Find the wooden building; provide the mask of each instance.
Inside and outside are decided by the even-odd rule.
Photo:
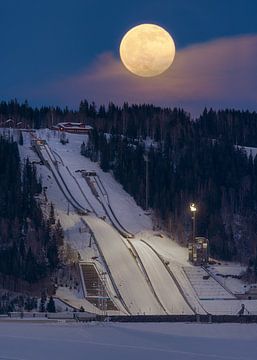
[[[93,128],[90,126],[83,123],[67,122],[61,122],[63,123],[59,123],[51,128],[54,130],[56,130],[71,133],[75,133],[88,134]]]

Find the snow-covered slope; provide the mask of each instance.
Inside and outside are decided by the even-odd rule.
[[[65,166],[68,166],[73,175],[78,179],[83,180],[81,173],[74,171],[83,169],[88,170],[95,170],[103,183],[109,195],[111,205],[115,213],[120,220],[123,226],[131,232],[136,233],[145,229],[152,229],[151,219],[146,215],[140,207],[138,207],[133,198],[124,191],[121,185],[117,183],[111,174],[103,172],[99,167],[97,163],[92,162],[85,157],[80,155],[80,146],[83,141],[87,141],[86,135],[72,134],[67,135],[69,139],[69,143],[66,146],[61,144],[57,133],[47,130],[41,130],[37,132],[40,137],[48,142],[50,148],[54,151],[59,154]]]
[[[115,180],[111,174],[103,172],[97,164],[80,155],[80,146],[83,141],[87,141],[85,135],[68,135],[70,144],[62,145],[59,140],[58,133],[47,130],[39,130],[36,135],[47,141],[49,151],[42,152],[50,167],[36,165],[46,187],[47,203],[42,205],[46,211],[52,201],[55,206],[56,214],[63,226],[66,240],[79,254],[82,261],[94,261],[97,267],[103,272],[107,272],[107,285],[110,293],[116,303],[119,295],[126,306],[128,312],[134,313],[161,314],[165,313],[164,309],[169,313],[191,313],[193,308],[198,313],[212,312],[217,313],[228,313],[228,300],[224,303],[223,299],[229,299],[233,298],[224,288],[211,278],[211,286],[206,286],[207,282],[201,278],[202,274],[194,281],[194,269],[188,262],[187,249],[180,246],[164,234],[152,231],[153,225],[149,216],[145,215],[143,211]],[[97,197],[94,193],[79,170],[95,170],[107,193]],[[111,224],[112,220],[100,202],[111,206],[116,217],[124,228],[136,236],[131,240],[132,250],[128,243]],[[29,133],[24,133],[24,145],[19,148],[22,157],[28,157],[33,161],[38,161],[38,156],[30,149],[30,137]],[[233,310],[240,307],[240,301],[234,300]],[[96,241],[91,244],[91,237],[92,233]],[[85,211],[89,215],[83,215],[79,210]],[[121,311],[125,310],[120,303]],[[207,296],[209,303],[204,300]]]
[[[165,266],[157,255],[147,244],[141,241],[134,241],[133,244],[141,260],[150,280],[153,287],[161,303],[168,314],[193,314],[192,309],[188,305],[182,296],[178,288],[173,279],[168,271]]]
[[[163,314],[164,312],[158,303],[150,289],[143,274],[140,270],[134,258],[116,230],[111,226],[102,220],[92,215],[88,215],[83,218],[82,222],[87,224],[92,232],[102,256],[105,261],[114,285],[117,295],[121,294],[121,298],[128,311],[133,314],[141,314],[145,313],[150,314]],[[39,147],[40,152],[50,168],[58,185],[67,199],[77,211],[86,210],[86,204],[85,200],[81,195],[81,191],[72,177],[65,167],[61,164],[56,164],[55,158],[47,144]]]
[[[121,295],[129,310],[133,314],[141,313],[154,314],[166,314],[158,303],[146,282],[143,274],[138,267],[134,257],[115,229],[102,220],[92,216],[87,216],[85,220],[93,232],[97,242],[107,263],[109,269],[113,277]]]

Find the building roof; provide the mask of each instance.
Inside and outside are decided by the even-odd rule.
[[[66,129],[83,129],[92,130],[93,128],[89,125],[83,124],[85,123],[69,122],[60,122],[62,123],[58,123],[55,127],[59,128],[62,127]]]

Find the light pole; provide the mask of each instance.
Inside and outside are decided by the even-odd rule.
[[[196,223],[196,213],[197,209],[195,204],[193,203],[191,203],[190,206],[190,210],[192,214],[192,243],[196,242],[195,241],[195,237]]]

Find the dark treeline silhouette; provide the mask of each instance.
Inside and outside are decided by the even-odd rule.
[[[0,102],[0,124],[3,126],[14,126],[19,124],[19,127],[42,128],[50,127],[59,122],[69,121],[86,123],[101,131],[108,133],[125,135],[130,138],[149,137],[153,138],[157,141],[161,141],[165,140],[166,134],[172,132],[174,138],[179,130],[181,135],[190,126],[192,121],[189,114],[182,109],[174,109],[157,107],[152,105],[145,104],[141,105],[129,105],[125,103],[120,107],[112,103],[107,106],[102,105],[97,108],[94,102],[90,103],[86,100],[81,101],[78,110],[73,110],[65,108],[47,106],[39,107],[31,107],[27,101],[20,103],[15,99],[13,100]],[[215,111],[205,109],[195,122],[195,126],[198,130],[198,135],[212,139],[222,139],[231,143],[243,146],[257,146],[257,112],[231,110],[231,109]],[[13,123],[6,123],[8,119],[13,119]]]
[[[24,164],[20,161],[17,143],[11,139],[7,139],[1,136],[0,139],[0,244],[0,273],[33,283],[44,277],[56,268],[59,262],[58,255],[58,242],[61,241],[62,235],[59,223],[54,224],[44,220],[42,212],[36,196],[40,194],[42,190],[41,182],[37,178],[36,168],[27,159]]]

